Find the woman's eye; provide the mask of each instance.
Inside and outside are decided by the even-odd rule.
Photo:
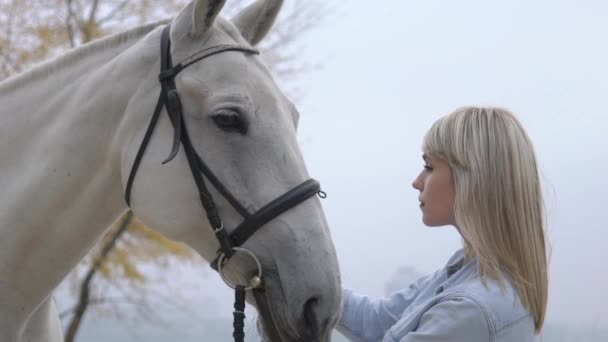
[[[241,117],[238,113],[222,112],[212,116],[214,123],[221,129],[228,132],[237,132],[245,135],[247,127]]]
[[[428,172],[432,171],[432,167],[431,167],[427,165],[423,165],[424,169]]]

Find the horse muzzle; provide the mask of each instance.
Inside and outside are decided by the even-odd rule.
[[[252,290],[258,313],[258,330],[264,342],[329,342],[333,328],[338,319],[338,312],[336,308],[335,301],[325,297],[320,293],[312,293],[300,300],[287,302],[279,282],[274,282],[272,278],[265,277],[265,287]]]

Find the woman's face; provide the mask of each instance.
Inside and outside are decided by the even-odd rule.
[[[455,193],[452,171],[448,163],[443,160],[423,154],[424,168],[411,185],[420,192],[419,197],[423,223],[428,226],[456,225],[454,209]]]

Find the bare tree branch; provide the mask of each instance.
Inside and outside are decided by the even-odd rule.
[[[98,257],[88,271],[81,284],[79,297],[79,301],[75,309],[75,314],[70,323],[67,329],[65,340],[67,342],[73,342],[89,304],[90,296],[90,285],[95,275],[111,251],[112,251],[118,240],[127,229],[133,218],[133,213],[129,210],[125,215],[117,232],[107,244],[103,248]]]
[[[93,0],[93,4],[92,4],[88,19],[87,21],[90,23],[92,23],[95,21],[95,17],[99,3],[99,0]]]
[[[4,45],[7,47],[0,49],[0,57],[4,58],[3,68],[3,72],[7,75],[17,70],[17,64],[16,60],[12,57],[10,53],[9,48],[12,44],[14,21],[16,17],[15,15],[17,11],[17,0],[13,0],[8,7],[8,12],[6,17],[7,21],[6,20],[5,40]]]
[[[117,14],[121,12],[130,1],[128,0],[124,0],[119,4],[107,15],[101,18],[96,21],[100,24],[102,24],[114,18]]]
[[[96,27],[95,17],[97,12],[99,1],[100,0],[93,0],[88,17],[89,18],[84,21],[84,26],[82,29],[84,34],[83,37],[83,42],[88,42],[92,40],[94,36],[93,27]]]
[[[90,307],[95,305],[114,304],[126,304],[124,303],[135,305],[141,305],[141,303],[127,297],[110,297],[108,298],[95,298],[89,299],[87,305]],[[78,306],[74,306],[59,313],[59,318],[64,319],[71,314],[73,314],[78,308]]]
[[[75,40],[73,26],[72,22],[73,22],[75,17],[74,12],[72,6],[73,0],[66,0],[67,15],[65,23],[69,41],[70,43],[70,47],[74,48],[75,46]]]

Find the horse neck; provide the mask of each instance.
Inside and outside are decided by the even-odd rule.
[[[112,146],[117,145],[115,136],[123,120],[125,109],[134,93],[141,90],[142,84],[156,85],[153,67],[158,68],[160,31],[156,30],[142,39],[158,25],[150,25],[132,31],[128,34],[120,34],[82,48],[24,75],[0,84],[0,151],[0,188],[4,194],[0,199],[0,275],[0,302],[4,307],[0,309],[0,320],[3,312],[27,315],[47,296],[82,258],[104,231],[125,209],[120,170],[120,156],[112,151]]]

